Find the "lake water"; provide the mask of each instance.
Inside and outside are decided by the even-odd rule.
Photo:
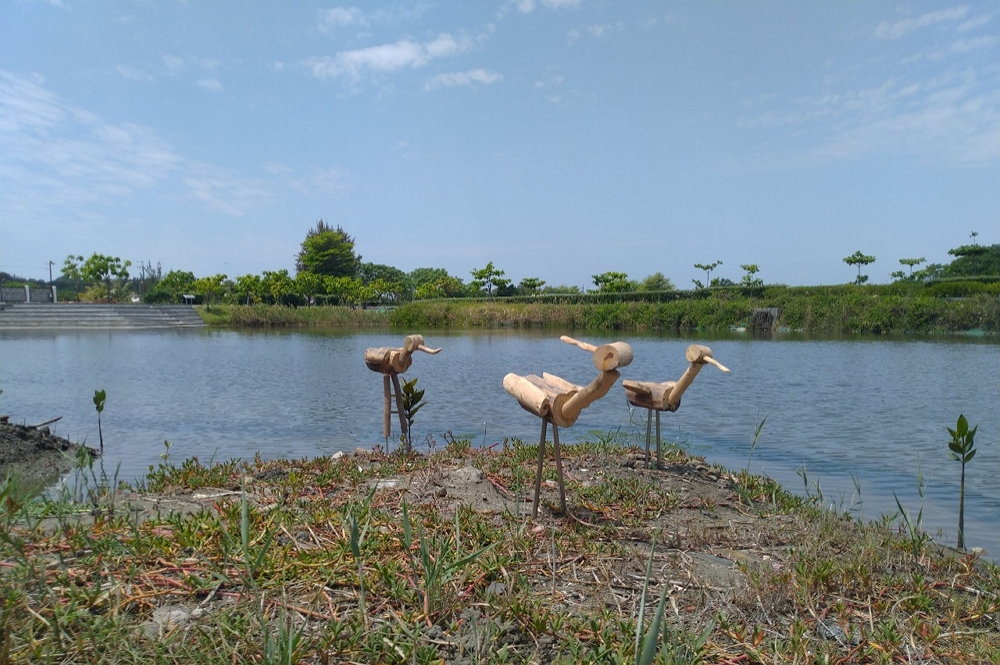
[[[776,478],[790,490],[802,493],[804,474],[814,492],[817,481],[826,501],[870,519],[896,510],[894,492],[914,517],[923,505],[925,529],[954,545],[956,531],[960,464],[948,458],[948,431],[962,412],[978,429],[976,458],[967,467],[966,545],[985,547],[992,558],[1000,556],[1000,445],[1000,340],[995,338],[887,339],[751,339],[737,336],[697,339],[628,335],[580,335],[587,342],[627,341],[634,349],[635,361],[621,372],[624,378],[652,381],[676,380],[685,368],[684,350],[693,340],[711,346],[717,359],[733,370],[728,376],[709,366],[703,369],[675,414],[662,414],[664,440],[679,442],[708,461],[736,469],[746,466],[757,421],[768,417],[750,462],[750,470]],[[241,457],[309,457],[382,445],[382,377],[366,368],[363,358],[366,347],[401,346],[404,333],[340,332],[243,332],[205,329],[180,331],[0,332],[0,410],[16,422],[35,424],[62,415],[53,432],[75,441],[98,445],[97,417],[92,400],[95,389],[107,390],[107,403],[102,418],[107,470],[120,465],[119,477],[133,481],[158,462],[168,440],[172,462],[195,456],[203,462]],[[412,437],[419,442],[430,436],[443,446],[445,432],[471,437],[476,445],[491,445],[513,436],[536,443],[541,424],[502,389],[503,375],[550,372],[582,385],[595,377],[590,354],[558,340],[558,333],[493,332],[427,333],[427,344],[444,348],[438,356],[417,353],[405,378],[418,378],[427,402],[417,416]],[[630,412],[619,384],[605,398],[585,410],[574,427],[559,432],[566,443],[618,431],[644,433],[645,410]],[[918,494],[919,475],[926,481],[923,499]]]

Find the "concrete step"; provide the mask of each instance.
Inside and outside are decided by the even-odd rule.
[[[180,305],[66,303],[7,303],[0,311],[0,329],[81,328],[157,328],[204,327],[205,323],[191,306]]]

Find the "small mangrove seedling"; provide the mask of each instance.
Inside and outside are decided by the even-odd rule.
[[[964,509],[965,487],[966,464],[972,460],[976,452],[974,448],[974,438],[978,428],[978,424],[970,430],[966,417],[960,413],[955,429],[947,428],[952,438],[949,444],[949,453],[953,460],[961,462],[961,467],[957,547],[960,551],[965,549],[964,528]]]
[[[425,390],[416,390],[417,378],[408,381],[404,380],[402,384],[402,401],[403,415],[407,423],[407,432],[404,436],[404,444],[405,452],[408,453],[412,451],[412,428],[416,413],[424,406],[423,398]]]
[[[93,400],[98,416],[99,436],[101,457],[103,458],[104,449],[102,429],[101,426],[101,413],[103,412],[106,399],[106,392],[102,388],[101,390],[95,390]]]

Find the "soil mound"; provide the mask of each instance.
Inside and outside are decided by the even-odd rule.
[[[17,479],[22,489],[38,491],[55,482],[74,466],[77,444],[51,433],[47,426],[36,427],[16,424],[2,420],[0,424],[0,481],[9,476]]]

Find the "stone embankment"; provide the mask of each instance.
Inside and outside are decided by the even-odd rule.
[[[109,304],[85,303],[5,303],[0,310],[0,330],[7,329],[29,330],[36,329],[141,329],[202,327],[206,325],[193,307],[185,305]]]

